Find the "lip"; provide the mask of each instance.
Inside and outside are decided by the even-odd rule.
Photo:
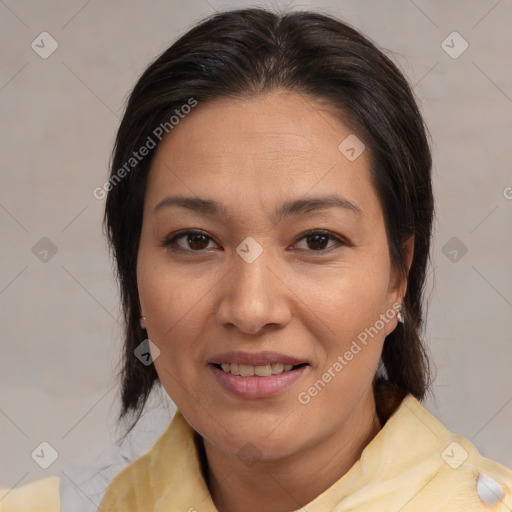
[[[231,374],[220,369],[212,363],[207,365],[208,370],[212,373],[219,385],[226,391],[235,397],[249,399],[261,399],[271,397],[279,394],[290,388],[304,373],[311,366],[307,365],[279,374],[273,375],[266,377],[254,376],[244,377]],[[244,364],[243,362],[237,364]]]
[[[305,363],[309,364],[308,361],[291,356],[269,351],[264,351],[256,353],[253,353],[241,351],[233,351],[219,354],[212,356],[208,361],[211,365],[216,364],[228,363],[258,366],[273,363],[278,363],[296,365]]]

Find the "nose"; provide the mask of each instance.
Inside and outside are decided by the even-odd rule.
[[[220,303],[217,312],[217,319],[220,324],[228,328],[236,327],[243,333],[255,335],[264,330],[282,328],[290,322],[292,315],[291,292],[284,282],[283,278],[272,263],[271,255],[265,249],[258,258],[250,263],[246,261],[235,252],[233,259],[233,265],[231,271],[225,276]]]

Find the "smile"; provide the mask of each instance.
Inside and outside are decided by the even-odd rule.
[[[290,388],[311,368],[309,364],[305,363],[294,365],[279,363],[271,363],[263,365],[250,365],[231,363],[221,363],[219,364],[211,363],[206,366],[214,377],[216,382],[220,387],[219,389],[234,397],[241,399],[262,399],[272,397],[281,394]]]
[[[272,375],[278,375],[284,372],[288,372],[307,364],[306,362],[298,365],[285,364],[277,362],[263,365],[254,366],[254,365],[230,363],[225,363],[214,365],[218,368],[225,372],[236,376],[249,377],[253,376],[264,377],[269,377]]]

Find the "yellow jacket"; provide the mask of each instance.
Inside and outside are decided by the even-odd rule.
[[[0,512],[60,512],[60,478],[56,476],[52,476],[10,489],[0,489]]]
[[[449,431],[411,395],[407,395],[379,432],[365,448],[360,458],[347,473],[319,496],[299,511],[306,512],[468,512],[481,511],[512,512],[512,470],[480,455],[470,441]],[[178,410],[170,424],[148,453],[138,459],[124,469],[112,480],[98,508],[98,512],[214,512],[215,508],[202,475],[200,460],[194,440],[194,432]],[[59,502],[59,477],[52,477],[8,491],[0,491],[0,512],[61,512]]]
[[[458,512],[489,511],[512,512],[512,470],[480,455],[470,441],[449,431],[409,393],[373,440],[367,445],[358,461],[337,482],[299,511],[308,512]],[[132,463],[113,479],[99,506],[100,512],[214,512],[215,508],[202,475],[200,460],[194,440],[194,432],[178,410],[169,426],[148,453]]]

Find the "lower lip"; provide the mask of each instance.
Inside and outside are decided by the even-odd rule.
[[[266,377],[254,376],[247,377],[237,376],[222,370],[210,363],[208,367],[215,377],[218,383],[227,391],[235,396],[243,398],[265,398],[277,395],[292,386],[301,376],[308,367],[307,365],[297,368],[297,369]]]

